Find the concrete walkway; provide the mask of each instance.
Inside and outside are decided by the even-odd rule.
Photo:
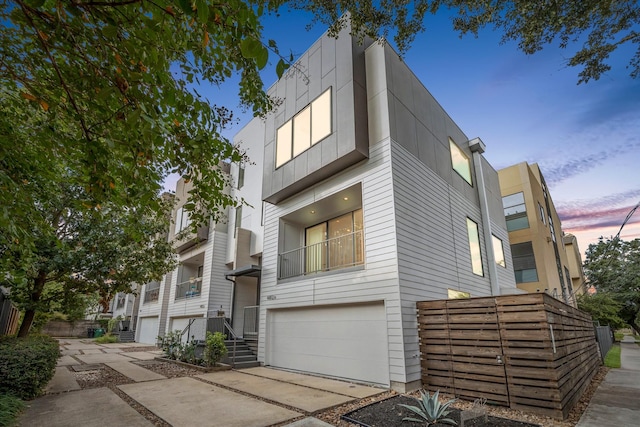
[[[621,349],[621,368],[610,370],[596,391],[587,409],[583,414],[576,427],[626,426],[638,425],[640,418],[640,348],[631,336],[625,336],[620,345]]]
[[[65,355],[59,359],[54,377],[47,387],[47,395],[27,403],[29,407],[18,421],[19,426],[75,427],[92,426],[103,423],[106,413],[112,425],[143,426],[152,424],[110,388],[88,389],[81,390],[72,372],[98,368],[105,365],[132,379],[134,383],[117,386],[119,390],[174,427],[200,425],[234,427],[259,427],[282,423],[292,427],[325,427],[330,426],[312,416],[316,412],[363,397],[376,395],[386,390],[334,380],[261,367],[240,371],[221,371],[196,376],[169,379],[131,362],[153,359],[157,354],[156,350],[128,352],[122,350],[128,347],[140,347],[142,344],[97,344],[88,340],[61,340],[61,353]]]

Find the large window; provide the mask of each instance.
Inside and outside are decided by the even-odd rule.
[[[363,263],[363,224],[362,209],[357,210],[322,223],[309,227],[305,231],[306,264],[305,273],[311,273],[321,271],[339,269],[361,264]]]
[[[299,112],[291,119],[286,122],[277,130],[276,139],[276,169],[290,160],[308,149],[312,146],[331,134],[331,89],[328,89],[311,103]]]
[[[451,156],[452,166],[455,171],[472,186],[472,182],[470,162],[469,158],[465,155],[461,148],[450,138],[449,139]]]
[[[502,240],[492,234],[493,249],[494,253],[494,257],[496,264],[506,268],[506,263],[504,253],[503,244]]]
[[[508,231],[513,231],[528,228],[529,226],[523,192],[519,192],[502,198],[505,218]]]
[[[538,278],[532,242],[525,242],[523,243],[515,244],[511,245],[511,249],[515,273],[516,283],[538,282]]]
[[[477,275],[483,276],[483,271],[481,251],[479,236],[478,226],[475,222],[468,218],[467,219],[467,224],[469,241],[471,260],[473,273]]]

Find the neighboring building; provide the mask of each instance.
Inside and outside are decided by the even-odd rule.
[[[232,188],[224,189],[240,200],[247,202],[240,208],[227,210],[228,221],[199,228],[197,233],[190,233],[185,237],[178,238],[179,233],[188,229],[190,222],[189,216],[183,208],[193,184],[180,179],[177,183],[175,196],[176,204],[172,213],[172,222],[168,237],[173,243],[177,253],[179,265],[174,271],[164,276],[162,280],[144,285],[140,292],[141,300],[139,304],[136,338],[137,342],[153,344],[157,342],[157,337],[176,330],[183,331],[192,318],[209,318],[223,315],[238,333],[242,337],[245,307],[250,307],[247,315],[255,317],[257,310],[262,239],[260,186],[255,184],[260,182],[262,172],[261,159],[263,150],[261,141],[242,141],[242,131],[233,139],[251,159],[242,170],[236,165],[223,165],[223,171],[228,174],[233,184]]]
[[[343,30],[337,40],[324,34],[267,93],[283,100],[283,104],[265,119],[264,130],[256,126],[257,118],[245,130],[245,138],[265,141],[262,197],[266,202],[264,217],[264,245],[261,276],[258,360],[265,365],[390,386],[401,391],[421,387],[420,350],[417,329],[416,301],[519,292],[515,284],[497,174],[481,154],[485,147],[479,139],[469,140],[395,52],[385,42],[360,44]]]
[[[509,238],[517,287],[529,293],[546,292],[567,303],[575,306],[574,291],[571,272],[560,221],[543,176],[537,164],[523,162],[498,171],[504,211]],[[572,250],[578,251],[576,242]]]
[[[583,267],[583,263],[581,254],[576,237],[572,234],[567,233],[563,236],[563,240],[568,260],[568,266],[571,278],[571,283],[573,290],[573,296],[574,298],[585,293],[588,287],[584,273]]]

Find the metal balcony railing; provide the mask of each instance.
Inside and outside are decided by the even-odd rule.
[[[341,269],[363,264],[364,260],[363,229],[355,232],[306,246],[279,254],[279,271],[278,278],[282,279],[320,272]]]
[[[259,329],[259,306],[248,306],[244,308],[243,336],[246,340],[246,338],[257,338]]]
[[[159,300],[159,287],[157,288],[148,289],[145,291],[143,303],[147,303],[154,302]]]
[[[203,278],[199,277],[185,282],[183,282],[177,285],[176,286],[175,300],[186,298],[191,298],[200,296],[201,292],[202,284],[202,279]]]

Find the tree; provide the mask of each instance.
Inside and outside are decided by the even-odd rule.
[[[593,295],[586,293],[577,297],[578,308],[590,314],[594,321],[598,321],[602,325],[608,325],[614,329],[623,328],[628,323],[621,318],[619,314],[622,308],[622,304],[615,300],[613,296],[608,293],[599,292]]]
[[[626,323],[639,333],[638,316],[640,312],[640,239],[625,241],[618,238],[604,240],[600,238],[597,244],[591,244],[586,252],[586,259],[584,265],[585,273],[591,285],[595,286],[598,292],[606,293],[619,303],[621,307],[618,314]]]
[[[318,21],[331,26],[335,31],[346,23],[344,12],[350,11],[350,20],[360,36],[366,35],[372,37],[394,35],[394,39],[401,53],[408,49],[416,33],[428,30],[426,15],[451,11],[454,29],[463,34],[471,33],[477,36],[482,28],[492,26],[503,33],[502,42],[516,41],[520,50],[527,54],[533,54],[548,44],[557,42],[561,48],[566,49],[581,45],[577,52],[571,53],[566,65],[581,67],[578,84],[598,79],[612,67],[606,61],[615,50],[624,45],[640,45],[640,10],[636,0],[609,1],[605,0],[560,0],[543,2],[524,0],[500,1],[476,0],[421,0],[410,2],[402,0],[392,0],[380,2],[364,2],[356,0],[337,0],[332,2],[312,0],[292,0],[292,7],[312,12]],[[636,49],[629,61],[630,74],[634,79],[640,75],[640,49]]]
[[[3,269],[2,284],[10,288],[10,297],[25,314],[17,336],[26,337],[37,312],[49,312],[53,304],[76,305],[86,296],[97,293],[101,296],[101,304],[108,307],[109,300],[118,292],[130,292],[132,283],[146,283],[152,280],[160,280],[163,274],[172,270],[175,265],[172,248],[166,237],[169,223],[167,214],[170,204],[158,202],[165,210],[165,215],[157,216],[154,210],[108,204],[88,210],[81,204],[85,197],[84,190],[73,185],[61,185],[55,193],[50,186],[46,194],[40,194],[33,208],[40,218],[33,215],[28,219],[32,226],[32,245],[21,245],[5,240],[0,242],[0,257]]]
[[[80,0],[5,0],[0,3],[0,85],[2,143],[0,147],[0,203],[2,207],[2,231],[10,238],[29,243],[31,232],[14,219],[32,212],[32,180],[60,182],[64,179],[73,179],[72,184],[85,188],[84,204],[88,209],[107,202],[120,206],[147,206],[160,211],[157,196],[168,173],[178,173],[196,184],[186,208],[190,211],[194,228],[212,218],[219,219],[227,206],[238,203],[223,191],[229,179],[217,166],[223,161],[242,162],[244,155],[221,134],[222,128],[233,120],[233,113],[224,106],[217,106],[199,94],[196,87],[200,79],[219,84],[235,74],[240,74],[239,94],[242,104],[259,115],[268,111],[273,102],[265,95],[259,72],[277,50],[273,42],[261,43],[260,15],[278,7],[279,1],[232,0],[223,2],[204,0],[108,0],[102,1]],[[72,175],[54,176],[48,165],[61,158]],[[284,59],[279,58],[277,70],[281,75],[287,67]],[[17,193],[23,203],[12,203]]]

